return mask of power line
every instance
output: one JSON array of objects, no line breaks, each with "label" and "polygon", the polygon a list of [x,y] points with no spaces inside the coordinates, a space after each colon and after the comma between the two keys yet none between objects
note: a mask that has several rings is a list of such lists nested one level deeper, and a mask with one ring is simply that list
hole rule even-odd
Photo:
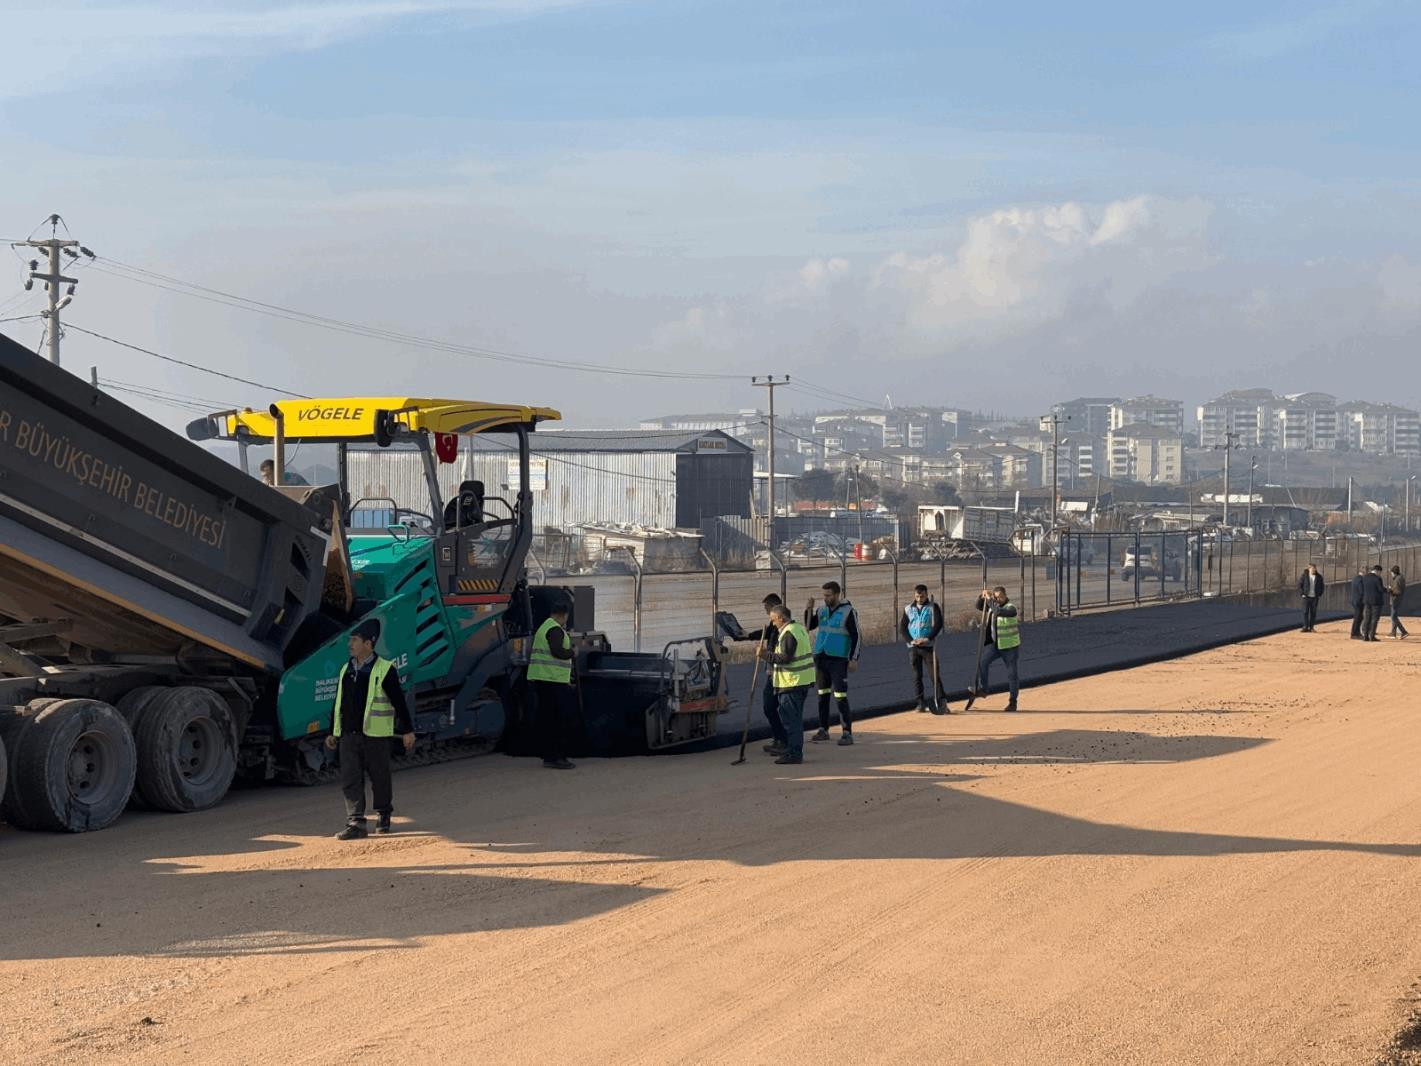
[{"label": "power line", "polygon": [[345,334],[491,361],[605,375],[688,381],[693,380],[743,381],[744,374],[712,372],[691,372],[641,369],[536,356],[486,347],[439,340],[418,335],[305,312],[292,308],[244,297],[103,257],[102,265],[95,267],[112,276],[230,307]]},{"label": "power line", "polygon": [[307,395],[211,369],[197,364],[125,342],[109,336],[70,323],[67,328],[158,359],[217,377],[296,398],[309,399]]},{"label": "power line", "polygon": [[0,318],[0,323],[15,322],[41,318],[41,314],[36,312],[26,315],[17,316],[6,318]]}]

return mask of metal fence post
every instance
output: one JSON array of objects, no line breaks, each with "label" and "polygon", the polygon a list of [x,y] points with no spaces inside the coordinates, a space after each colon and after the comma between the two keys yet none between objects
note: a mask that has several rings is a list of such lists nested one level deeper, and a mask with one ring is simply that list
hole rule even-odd
[{"label": "metal fence post", "polygon": [[1266,532],[1263,537],[1263,561],[1262,565],[1263,573],[1263,592],[1269,592],[1271,585],[1270,575],[1268,567],[1268,550],[1269,538]]},{"label": "metal fence post", "polygon": [[1106,583],[1105,596],[1106,604],[1109,605],[1112,601],[1113,550],[1112,543],[1113,538],[1111,533],[1106,532]]},{"label": "metal fence post", "polygon": [[709,553],[702,547],[699,552],[710,568],[712,577],[711,590],[711,625],[710,632],[713,637],[718,636],[717,629],[717,623],[719,611],[719,595],[720,573],[718,565]]},{"label": "metal fence post", "polygon": [[782,603],[788,606],[787,591],[787,569],[783,560],[774,549],[768,549],[768,553],[771,560],[778,565],[780,572],[780,594]]},{"label": "metal fence post", "polygon": [[1134,536],[1133,592],[1135,605],[1138,606],[1140,599],[1140,561],[1141,533],[1137,530]]},{"label": "metal fence post", "polygon": [[892,623],[896,627],[899,614],[900,599],[899,578],[899,559],[896,551],[884,547],[892,562],[893,586],[893,600]]},{"label": "metal fence post", "polygon": [[1161,539],[1159,561],[1159,572],[1160,598],[1164,599],[1166,595],[1166,572],[1168,561],[1166,553],[1167,543],[1166,533],[1161,529]]},{"label": "metal fence post", "polygon": [[940,565],[940,603],[946,603],[946,558],[939,559]]},{"label": "metal fence post", "polygon": [[619,550],[626,552],[631,561],[634,568],[633,611],[634,651],[640,653],[642,640],[642,584],[643,568],[633,549],[628,546],[619,546]]}]

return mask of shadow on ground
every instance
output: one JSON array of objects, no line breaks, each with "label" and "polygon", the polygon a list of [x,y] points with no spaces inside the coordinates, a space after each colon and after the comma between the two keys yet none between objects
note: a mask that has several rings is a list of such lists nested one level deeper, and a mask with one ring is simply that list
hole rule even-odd
[{"label": "shadow on ground", "polygon": [[[566,925],[641,902],[671,889],[648,884],[666,864],[705,859],[753,868],[797,861],[1063,856],[1174,856],[1338,852],[1411,858],[1421,856],[1421,843],[1372,843],[1153,829],[1080,818],[988,796],[968,787],[989,765],[1122,763],[1144,768],[1233,755],[1269,742],[1256,738],[1064,729],[1019,736],[885,735],[848,749],[811,747],[805,765],[781,768],[756,751],[749,764],[733,769],[724,750],[684,760],[592,761],[573,774],[544,773],[534,761],[493,757],[420,770],[397,777],[397,814],[411,816],[398,834],[321,852],[318,866],[302,856],[313,835],[328,832],[341,800],[336,789],[268,790],[238,795],[214,811],[188,816],[129,816],[104,833],[83,839],[0,832],[7,904],[3,954],[10,959],[136,955],[221,956],[282,953],[326,953],[415,946],[422,937]],[[628,802],[625,773],[636,770],[636,798]],[[461,846],[468,860],[451,862],[446,841]],[[432,841],[438,845],[438,862],[420,861]],[[706,773],[713,760],[726,762],[723,774]],[[204,856],[236,869],[210,870]]]}]

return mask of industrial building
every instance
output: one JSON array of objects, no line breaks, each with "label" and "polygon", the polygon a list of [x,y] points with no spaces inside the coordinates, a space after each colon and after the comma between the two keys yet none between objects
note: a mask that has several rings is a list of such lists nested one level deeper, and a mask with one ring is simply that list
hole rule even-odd
[{"label": "industrial building", "polygon": [[[721,431],[543,430],[531,435],[530,489],[538,527],[572,531],[589,524],[620,524],[659,528],[699,528],[703,519],[724,516],[749,518],[753,476],[752,448]],[[420,454],[399,448],[350,450],[351,496],[368,500],[371,511],[387,511],[390,504],[429,514]],[[439,465],[440,490],[447,501],[463,481],[482,481],[491,515],[515,499],[519,486],[517,454],[511,443],[483,435],[461,438],[454,463]]]}]

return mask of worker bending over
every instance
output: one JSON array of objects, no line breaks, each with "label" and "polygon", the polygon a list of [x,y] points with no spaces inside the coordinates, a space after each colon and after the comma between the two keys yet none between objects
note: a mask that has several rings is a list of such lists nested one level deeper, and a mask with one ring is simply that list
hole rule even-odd
[{"label": "worker bending over", "polygon": [[776,764],[798,764],[803,762],[804,701],[816,678],[816,669],[809,636],[802,625],[792,620],[789,610],[781,603],[770,608],[770,621],[776,632],[774,647],[762,644],[758,654],[761,659],[771,664],[771,680],[778,699],[778,716],[785,730],[785,749],[775,760]]},{"label": "worker bending over", "polygon": [[814,658],[818,696],[819,729],[812,739],[815,743],[830,740],[830,695],[834,697],[840,717],[841,733],[838,744],[853,745],[852,717],[848,699],[848,674],[857,669],[861,643],[856,611],[850,602],[842,597],[842,591],[838,582],[828,581],[821,587],[825,604],[816,611],[814,598],[810,598],[806,611],[806,627],[815,634]]},{"label": "worker bending over", "polygon": [[566,601],[557,601],[551,607],[549,617],[536,629],[529,657],[527,677],[535,701],[540,753],[544,768],[571,769],[576,767],[567,757],[568,744],[576,719],[575,696],[573,673],[575,654],[565,628],[569,611]]},{"label": "worker bending over", "polygon": [[347,811],[347,825],[336,837],[344,841],[366,837],[366,777],[370,779],[373,807],[377,815],[376,833],[390,833],[392,809],[391,740],[398,733],[407,752],[414,746],[415,738],[407,702],[395,663],[376,654],[375,647],[381,632],[381,622],[372,618],[360,622],[348,637],[349,662],[341,667],[337,680],[332,732],[325,740],[328,749],[339,749],[340,780]]},{"label": "worker bending over", "polygon": [[945,694],[941,687],[936,660],[936,641],[943,628],[943,618],[939,606],[930,600],[927,587],[919,583],[915,588],[912,602],[906,606],[899,622],[899,632],[909,651],[909,662],[913,672],[917,712],[927,711],[923,678],[924,663],[929,669],[934,694],[932,710],[936,714],[948,714]]},{"label": "worker bending over", "polygon": [[975,605],[976,610],[990,612],[985,622],[984,649],[978,678],[975,679],[977,696],[985,695],[989,688],[989,669],[994,660],[1001,659],[1006,667],[1009,685],[1009,700],[1005,711],[1018,710],[1018,658],[1021,641],[1017,608],[1010,602],[1005,587],[998,586],[990,590],[984,588]]}]

